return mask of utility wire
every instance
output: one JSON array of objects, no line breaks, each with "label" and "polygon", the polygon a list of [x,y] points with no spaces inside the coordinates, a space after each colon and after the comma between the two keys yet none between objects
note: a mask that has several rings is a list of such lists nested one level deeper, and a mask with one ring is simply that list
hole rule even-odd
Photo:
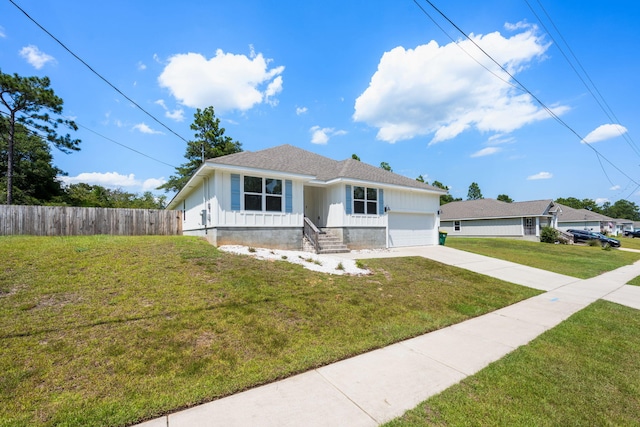
[{"label": "utility wire", "polygon": [[523,91],[519,86],[515,85],[510,81],[505,79],[483,64],[477,59],[467,51],[451,36],[447,32],[443,27],[439,25],[437,21],[418,3],[418,0],[413,0],[417,7],[421,9],[424,14],[431,20],[433,24],[437,26],[454,44],[468,56],[479,65],[494,76],[513,88],[518,90]]},{"label": "utility wire", "polygon": [[[620,122],[611,108],[583,66],[558,28],[555,24],[550,16],[539,0],[536,1],[540,7],[566,47],[575,61],[578,65],[590,83],[590,86],[585,80],[556,40],[531,5],[528,0],[525,0],[526,4],[552,40],[565,59],[599,106],[612,123],[620,124]],[[625,140],[636,155],[640,156],[640,150],[627,132],[621,132],[618,127],[618,131]]]},{"label": "utility wire", "polygon": [[429,0],[425,0],[430,6],[457,30],[468,40],[472,42],[480,51],[499,67],[528,94],[553,118],[577,137],[591,149],[595,152],[599,159],[601,158],[604,160],[619,172],[640,187],[640,183],[639,183],[628,175],[599,152],[592,144],[584,142],[584,139],[578,132],[565,122],[555,113],[541,100],[534,94],[497,61],[483,49],[446,15]]},{"label": "utility wire", "polygon": [[[77,122],[75,122],[77,126],[95,134],[111,142],[131,151],[157,162],[171,167],[176,168],[176,166],[155,158],[133,148],[114,140],[99,133]],[[26,129],[30,133],[34,136],[38,137],[43,139],[43,136],[33,129],[29,127],[22,123],[19,124]],[[5,114],[3,115],[9,116],[9,114],[3,111],[0,111],[0,114]]]},{"label": "utility wire", "polygon": [[122,147],[148,158],[162,164],[175,168],[178,168],[173,165],[160,160],[153,157],[126,145],[116,141],[97,132],[91,129],[84,126],[76,121],[76,125],[88,131],[93,133],[98,136],[107,140]]},{"label": "utility wire", "polygon": [[63,43],[41,25],[24,10],[12,0],[8,0],[30,20],[59,44],[74,57],[84,65],[92,72],[122,96],[160,125],[185,142],[189,142],[183,137],[170,128],[154,116],[125,94],[108,80],[99,73],[72,51]]}]

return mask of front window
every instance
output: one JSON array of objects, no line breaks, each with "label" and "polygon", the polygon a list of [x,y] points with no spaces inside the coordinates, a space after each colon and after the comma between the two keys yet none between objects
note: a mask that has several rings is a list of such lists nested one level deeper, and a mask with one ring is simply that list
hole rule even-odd
[{"label": "front window", "polygon": [[454,231],[460,231],[461,229],[461,221],[454,221]]},{"label": "front window", "polygon": [[244,176],[244,209],[252,211],[265,211],[282,212],[282,180],[278,179]]},{"label": "front window", "polygon": [[353,198],[354,208],[353,210],[355,214],[361,214],[376,215],[378,211],[378,190],[374,188],[368,188],[357,186],[355,186],[353,190]]}]

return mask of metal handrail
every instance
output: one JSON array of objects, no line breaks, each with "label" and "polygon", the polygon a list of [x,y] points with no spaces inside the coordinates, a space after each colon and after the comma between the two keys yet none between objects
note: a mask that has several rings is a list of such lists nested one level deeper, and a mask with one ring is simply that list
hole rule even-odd
[{"label": "metal handrail", "polygon": [[313,245],[316,253],[320,250],[319,243],[319,235],[321,232],[309,218],[304,217],[304,224],[303,231],[304,235]]}]

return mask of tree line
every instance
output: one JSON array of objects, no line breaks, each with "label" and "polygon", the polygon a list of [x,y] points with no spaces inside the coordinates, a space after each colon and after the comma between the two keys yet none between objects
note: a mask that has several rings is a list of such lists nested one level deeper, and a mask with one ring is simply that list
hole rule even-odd
[{"label": "tree line", "polygon": [[[22,77],[17,74],[5,74],[0,69],[0,204],[63,205],[89,207],[136,208],[163,209],[166,204],[166,196],[157,196],[148,191],[140,194],[83,183],[64,186],[58,177],[65,173],[52,164],[51,146],[67,153],[80,150],[80,140],[72,138],[69,134],[60,134],[60,129],[78,130],[74,121],[62,118],[63,100],[56,96],[47,77]],[[167,182],[158,188],[170,192],[180,191],[190,178],[206,159],[241,152],[242,144],[226,135],[224,130],[211,105],[203,110],[197,108],[190,128],[194,131],[195,139],[187,143],[185,155],[187,162],[179,166]],[[593,199],[558,198],[555,202],[577,209],[586,209],[614,218],[621,218],[640,221],[640,209],[635,203],[622,199],[612,204],[608,201],[599,206]],[[473,181],[468,188],[467,200],[477,200],[483,198],[479,185]],[[446,194],[440,197],[440,205],[463,200]],[[430,185],[448,191],[450,187],[435,179]],[[507,194],[499,194],[496,199],[508,203],[514,202]],[[380,167],[385,170],[394,172],[388,162],[381,162]],[[415,180],[428,184],[420,174]],[[354,153],[351,158],[361,161]]]}]

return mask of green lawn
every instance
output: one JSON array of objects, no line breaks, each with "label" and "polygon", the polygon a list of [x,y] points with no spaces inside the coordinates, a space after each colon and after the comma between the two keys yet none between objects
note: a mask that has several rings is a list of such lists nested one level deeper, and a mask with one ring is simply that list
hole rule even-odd
[{"label": "green lawn", "polygon": [[267,262],[221,252],[200,239],[184,237],[15,237],[0,237],[0,417],[0,426],[107,426],[126,425],[243,390],[474,317],[535,295],[540,292],[420,258],[407,258],[365,261],[373,273],[362,277],[336,276],[314,273],[283,261]]},{"label": "green lawn", "polygon": [[462,426],[639,426],[640,420],[640,311],[605,301],[598,301],[577,313],[561,324],[543,334],[529,344],[520,348],[476,374],[424,402],[401,417],[385,425],[387,427]]},{"label": "green lawn", "polygon": [[[446,238],[446,246],[462,250],[505,260],[583,279],[594,277],[604,272],[610,271],[632,263],[640,259],[640,253],[621,251],[616,249],[604,250],[598,246],[570,245],[557,245],[513,239],[499,238],[454,238]],[[623,247],[630,247],[637,244],[640,250],[640,239],[632,239],[624,238],[622,242]]]}]

